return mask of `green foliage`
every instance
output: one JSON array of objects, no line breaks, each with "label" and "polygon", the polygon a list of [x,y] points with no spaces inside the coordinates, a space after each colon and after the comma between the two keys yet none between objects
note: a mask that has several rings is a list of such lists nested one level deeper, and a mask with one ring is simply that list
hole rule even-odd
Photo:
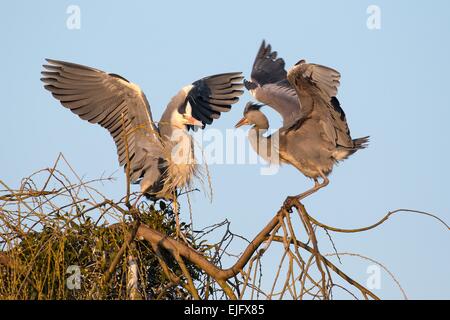
[{"label": "green foliage", "polygon": [[[0,299],[128,299],[127,284],[128,257],[133,256],[138,263],[140,296],[145,299],[190,299],[190,293],[182,287],[172,284],[163,272],[160,262],[147,242],[135,241],[128,247],[114,271],[110,283],[104,283],[103,276],[126,239],[130,223],[121,222],[111,225],[104,222],[99,226],[91,216],[87,217],[82,214],[76,219],[69,219],[63,215],[56,213],[46,217],[41,229],[21,234],[13,241],[17,242],[5,255],[9,262],[8,265],[0,265]],[[152,205],[141,204],[140,218],[143,223],[173,238],[176,232],[173,208],[160,201],[159,210]],[[79,266],[81,273],[81,289],[69,289],[66,284],[71,275],[66,272],[71,265]],[[200,251],[207,251],[207,246],[196,246],[189,225],[182,223],[181,228],[191,246]],[[170,254],[163,251],[162,258],[175,275],[182,275],[181,270]],[[200,281],[203,272],[189,263],[185,263],[194,281]],[[123,218],[130,221],[130,215]]]}]

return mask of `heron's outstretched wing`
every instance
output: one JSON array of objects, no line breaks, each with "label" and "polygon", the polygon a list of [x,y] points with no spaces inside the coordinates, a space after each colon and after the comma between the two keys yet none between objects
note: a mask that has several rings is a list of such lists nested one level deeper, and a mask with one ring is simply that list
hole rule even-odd
[{"label": "heron's outstretched wing", "polygon": [[130,175],[132,183],[137,183],[143,177],[145,181],[147,188],[157,182],[160,174],[158,166],[158,161],[161,156],[161,144],[158,130],[153,121],[148,101],[139,87],[120,76],[85,66],[67,62],[47,59],[48,64],[44,66],[41,80],[45,83],[45,87],[64,107],[68,108],[82,119],[93,123],[97,123],[108,130],[114,139],[117,149],[120,165],[127,166],[127,148],[130,162]]},{"label": "heron's outstretched wing", "polygon": [[231,105],[237,103],[239,100],[239,96],[243,95],[243,85],[242,81],[243,77],[241,72],[235,72],[231,73],[227,73],[214,75],[206,77],[194,82],[187,96],[187,107],[190,107],[192,116],[203,123],[203,127],[212,123],[214,119],[218,119],[222,112],[227,112],[231,109]]},{"label": "heron's outstretched wing", "polygon": [[309,64],[302,60],[288,71],[288,79],[296,91],[303,108],[304,113],[304,117],[311,116],[317,116],[329,141],[338,146],[353,148],[353,144],[347,123],[345,114],[336,96],[340,82],[340,73],[333,69],[325,66],[314,64]]},{"label": "heron's outstretched wing", "polygon": [[283,117],[283,128],[291,127],[302,115],[300,104],[295,90],[287,79],[287,73],[285,69],[285,61],[281,58],[277,58],[277,52],[272,50],[271,45],[267,44],[263,41],[255,59],[251,75],[251,82],[245,82],[246,86],[257,100],[274,108]]},{"label": "heron's outstretched wing", "polygon": [[325,100],[329,100],[337,95],[338,89],[340,85],[340,73],[332,68],[316,64],[306,63],[305,60],[300,60],[294,67],[289,70],[289,81],[294,88],[298,91],[298,83],[293,83],[293,79],[301,80],[305,85],[306,89],[313,87],[318,89],[320,93],[324,98]]},{"label": "heron's outstretched wing", "polygon": [[285,61],[281,58],[277,58],[277,52],[272,50],[270,43],[266,45],[264,39],[261,45],[255,58],[251,74],[251,80],[261,85],[272,83],[276,83],[283,80],[287,79],[287,72],[285,69]]}]

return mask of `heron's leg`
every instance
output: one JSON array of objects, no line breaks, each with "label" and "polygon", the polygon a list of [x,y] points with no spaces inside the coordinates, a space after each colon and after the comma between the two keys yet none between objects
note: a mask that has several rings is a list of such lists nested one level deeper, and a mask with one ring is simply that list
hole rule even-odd
[{"label": "heron's leg", "polygon": [[292,196],[292,198],[294,198],[300,201],[301,200],[305,198],[319,190],[322,187],[320,183],[315,178],[315,183],[314,187],[302,193],[295,196]]},{"label": "heron's leg", "polygon": [[323,179],[322,183],[319,183],[318,179],[314,178],[315,183],[314,187],[298,195],[288,197],[285,203],[286,206],[290,207],[291,205],[291,200],[295,199],[299,201],[307,197],[316,192],[320,189],[328,185],[329,183],[329,179],[324,175],[322,171],[319,171],[319,173],[322,179]]},{"label": "heron's leg", "polygon": [[307,191],[296,196],[295,197],[299,201],[307,197],[316,192],[320,189],[328,185],[329,184],[329,180],[321,171],[319,172],[323,180],[322,183],[319,183],[317,178],[314,179],[315,183],[314,187]]}]

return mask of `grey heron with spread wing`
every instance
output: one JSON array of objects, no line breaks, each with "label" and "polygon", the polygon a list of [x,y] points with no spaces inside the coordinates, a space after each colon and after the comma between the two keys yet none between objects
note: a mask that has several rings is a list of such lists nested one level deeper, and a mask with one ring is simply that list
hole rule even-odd
[{"label": "grey heron with spread wing", "polygon": [[[245,86],[256,100],[275,109],[283,117],[283,124],[276,134],[267,137],[263,136],[270,126],[266,116],[260,110],[262,105],[249,102],[244,110],[244,116],[235,126],[252,125],[249,135],[250,142],[256,151],[269,161],[277,158],[276,162],[291,164],[306,176],[314,180],[315,184],[313,188],[294,197],[301,199],[315,192],[329,183],[328,176],[336,163],[347,158],[358,150],[367,147],[368,137],[355,139],[351,138],[345,115],[336,96],[340,82],[340,75],[338,71],[325,66],[307,63],[302,59],[287,72],[284,60],[277,57],[277,52],[272,50],[270,45],[263,42],[255,59],[251,75],[251,81],[244,80]],[[267,152],[257,146],[265,145],[276,152]]]},{"label": "grey heron with spread wing", "polygon": [[118,75],[81,65],[62,61],[48,59],[41,77],[46,89],[67,108],[84,120],[98,124],[107,129],[115,141],[120,165],[125,167],[132,183],[140,183],[141,192],[153,199],[172,199],[177,189],[188,186],[197,172],[192,138],[187,131],[194,127],[204,127],[220,117],[221,113],[229,111],[232,104],[236,103],[243,92],[242,74],[238,72],[219,74],[203,78],[181,89],[169,102],[157,126],[153,120],[149,103],[141,88]]}]

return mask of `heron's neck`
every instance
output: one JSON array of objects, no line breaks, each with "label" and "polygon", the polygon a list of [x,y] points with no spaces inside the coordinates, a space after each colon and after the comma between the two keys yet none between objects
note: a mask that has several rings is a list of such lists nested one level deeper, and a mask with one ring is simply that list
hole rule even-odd
[{"label": "heron's neck", "polygon": [[162,118],[161,121],[159,125],[159,130],[163,141],[165,142],[177,140],[179,139],[176,137],[185,136],[190,136],[185,125],[179,125],[175,122],[171,121],[163,122]]},{"label": "heron's neck", "polygon": [[173,136],[174,132],[180,131],[186,131],[187,134],[187,129],[183,122],[183,117],[179,111],[180,107],[185,103],[186,96],[186,92],[182,89],[172,98],[161,117],[159,124],[159,129],[163,140],[169,139]]},{"label": "heron's neck", "polygon": [[164,138],[164,152],[167,163],[167,177],[165,185],[170,190],[177,188],[182,188],[189,185],[197,169],[196,158],[195,160],[193,139],[186,129],[178,129],[174,127],[171,130],[171,135]]},{"label": "heron's neck", "polygon": [[186,94],[182,88],[179,93],[172,98],[162,116],[159,125],[160,133],[165,146],[165,157],[171,164],[174,169],[174,172],[180,170],[177,174],[182,175],[189,172],[189,170],[181,170],[180,168],[188,167],[196,163],[193,150],[193,143],[192,138],[183,122],[183,116],[180,114],[179,109],[185,102]]},{"label": "heron's neck", "polygon": [[267,162],[274,162],[274,158],[275,154],[273,149],[274,145],[272,140],[272,136],[268,137],[264,136],[268,129],[263,129],[256,127],[258,126],[253,126],[249,132],[249,140],[252,147],[255,152]]},{"label": "heron's neck", "polygon": [[192,137],[188,132],[185,126],[181,128],[174,126],[169,125],[165,125],[160,128],[161,134],[166,151],[166,157],[170,159],[175,165],[187,165],[191,164],[195,162],[193,139]]},{"label": "heron's neck", "polygon": [[179,111],[185,103],[186,98],[189,86],[179,91],[177,95],[172,98],[162,116],[159,123],[159,129],[164,145],[164,155],[167,161],[166,178],[164,186],[164,190],[173,190],[179,188],[186,187],[191,182],[192,178],[195,174],[197,167],[194,152],[193,138],[188,132],[187,128],[183,122],[183,117]]},{"label": "heron's neck", "polygon": [[193,178],[197,176],[198,168],[195,157],[194,152],[193,137],[185,130],[173,130],[172,135],[170,140],[167,139],[164,144],[164,152],[166,163],[165,179],[164,180],[163,193],[172,192],[177,189],[183,188],[187,188],[191,185]]}]

